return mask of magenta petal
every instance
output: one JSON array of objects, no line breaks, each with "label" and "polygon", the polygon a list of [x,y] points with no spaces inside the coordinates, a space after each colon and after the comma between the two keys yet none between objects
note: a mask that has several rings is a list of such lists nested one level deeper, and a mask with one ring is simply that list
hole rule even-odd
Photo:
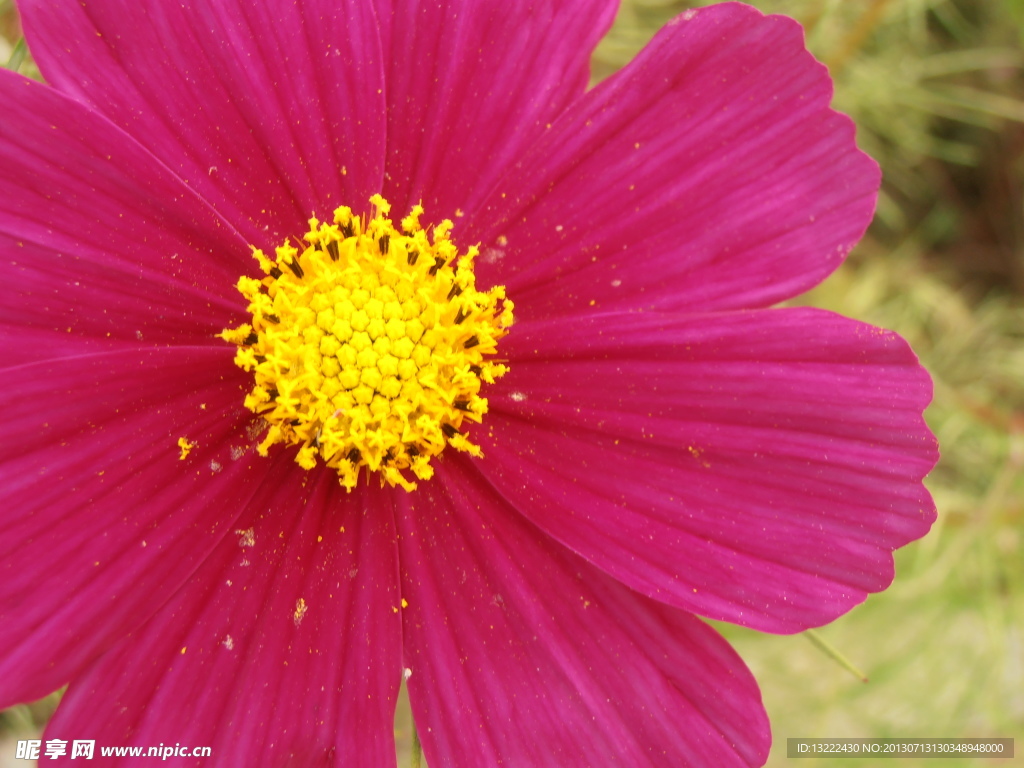
[{"label": "magenta petal", "polygon": [[0,94],[6,117],[0,124],[0,319],[0,341],[5,351],[4,365],[146,343],[209,344],[243,302],[232,285],[252,261],[249,249],[230,226],[146,151],[105,119],[42,85],[0,69]]},{"label": "magenta petal", "polygon": [[201,745],[213,748],[210,764],[248,766],[394,766],[394,712],[400,677],[401,640],[395,536],[391,520],[375,499],[381,492],[362,490],[348,497],[331,473],[321,473],[314,483],[285,456],[290,471],[259,491],[245,514],[186,585],[151,620],[103,657],[69,688],[44,738],[95,738],[98,745]]},{"label": "magenta petal", "polygon": [[684,317],[656,313],[604,315],[569,322],[518,325],[503,343],[512,371],[489,391],[488,430],[477,430],[484,452],[481,471],[526,516],[558,540],[640,592],[696,613],[769,631],[790,632],[825,623],[889,584],[893,576],[892,551],[925,534],[934,519],[934,505],[920,481],[937,459],[935,441],[920,416],[932,393],[929,378],[903,340],[894,334],[817,310],[792,309]]},{"label": "magenta petal", "polygon": [[473,210],[466,241],[485,243],[479,273],[484,282],[506,284],[524,320],[585,310],[654,308],[699,311],[762,307],[799,294],[835,270],[871,220],[879,181],[878,166],[855,147],[853,122],[829,109],[832,88],[826,70],[805,49],[800,26],[789,17],[767,16],[745,5],[727,3],[687,12],[663,29],[634,61],[575,103],[513,167],[481,209]]},{"label": "magenta petal", "polygon": [[[96,656],[153,614],[205,559],[267,475],[266,460],[256,461],[247,430],[253,419],[239,405],[242,374],[232,375],[229,350],[173,348],[87,356],[7,369],[0,395],[0,408],[6,415],[4,440],[0,442],[0,463],[4,468],[0,498],[0,705],[38,698],[63,685]],[[180,460],[179,436],[197,443],[185,461]]]},{"label": "magenta petal", "polygon": [[757,686],[740,659],[716,633],[694,617],[639,596],[565,550],[512,511],[463,458],[446,463],[439,483],[424,484],[414,495],[398,497],[406,671],[413,712],[430,766],[517,765],[591,766],[614,762],[627,766],[762,765],[768,751],[769,731]]},{"label": "magenta petal", "polygon": [[588,82],[591,51],[613,21],[618,0],[542,0],[538,2],[466,2],[462,0],[393,0],[391,14],[381,13],[390,41],[390,68],[387,75],[388,103],[388,150],[385,195],[401,212],[421,200],[434,220],[475,208],[502,175],[570,102],[580,96]]},{"label": "magenta petal", "polygon": [[303,231],[306,218],[315,213],[323,217],[341,203],[361,208],[380,187],[383,173],[385,116],[383,74],[377,18],[371,3],[360,0],[265,1],[234,0],[196,5],[158,0],[90,0],[23,0],[19,3],[30,47],[47,81],[63,92],[93,106],[145,144],[161,160],[238,227],[248,241],[263,247]]}]

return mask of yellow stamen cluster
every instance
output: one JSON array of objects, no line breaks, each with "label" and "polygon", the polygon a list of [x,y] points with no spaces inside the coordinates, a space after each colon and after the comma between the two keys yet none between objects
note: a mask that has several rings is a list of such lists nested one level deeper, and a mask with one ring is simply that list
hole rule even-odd
[{"label": "yellow stamen cluster", "polygon": [[447,219],[429,231],[418,223],[424,209],[416,205],[397,229],[389,217],[390,205],[375,194],[371,219],[355,216],[347,206],[335,210],[332,224],[311,219],[300,250],[287,242],[278,248],[273,260],[254,247],[254,254],[266,278],[240,278],[238,288],[248,301],[253,321],[223,332],[220,337],[238,345],[235,363],[255,376],[255,384],[244,405],[267,421],[269,428],[258,450],[264,457],[275,443],[300,445],[296,461],[308,470],[320,459],[339,472],[341,484],[350,490],[356,485],[361,467],[380,472],[383,480],[411,491],[416,484],[402,473],[407,470],[423,481],[433,476],[430,460],[448,445],[479,457],[481,451],[460,430],[465,420],[480,422],[488,404],[479,394],[482,382],[490,383],[507,372],[507,366],[489,359],[512,322],[512,305],[500,285],[484,293],[476,289],[473,268],[476,247],[460,255],[449,237],[453,224]]}]

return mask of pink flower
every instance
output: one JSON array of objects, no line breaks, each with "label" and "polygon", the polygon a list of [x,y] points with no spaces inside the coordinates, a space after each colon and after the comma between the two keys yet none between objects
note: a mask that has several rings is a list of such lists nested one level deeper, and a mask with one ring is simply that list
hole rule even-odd
[{"label": "pink flower", "polygon": [[[760,765],[770,734],[756,684],[736,654],[697,615],[785,634],[828,622],[892,581],[892,551],[925,534],[935,513],[921,480],[936,461],[935,442],[921,419],[931,383],[905,342],[892,333],[811,309],[767,309],[815,285],[839,265],[871,220],[880,174],[855,146],[853,123],[828,109],[832,86],[791,20],[728,3],[679,16],[621,73],[586,93],[589,54],[616,12],[613,0],[468,2],[428,0],[215,0],[191,5],[152,0],[20,0],[27,37],[49,87],[0,71],[6,117],[0,125],[0,325],[4,354],[0,590],[0,706],[36,698],[71,683],[45,738],[95,739],[98,745],[210,745],[213,765],[394,765],[393,711],[404,674],[429,765]],[[266,428],[242,403],[255,384],[218,333],[254,321],[235,286],[240,276],[263,277],[249,246],[271,252],[344,204],[368,216],[379,192],[400,218],[422,201],[425,224],[452,218],[459,249],[480,244],[474,275],[480,290],[505,285],[516,317],[492,358],[509,371],[478,389],[489,411],[456,426],[482,449],[482,458],[450,446],[430,461],[434,476],[406,492],[364,466],[351,494],[320,458],[306,471],[289,445],[255,451]],[[306,430],[312,456],[329,428],[323,415]]]}]

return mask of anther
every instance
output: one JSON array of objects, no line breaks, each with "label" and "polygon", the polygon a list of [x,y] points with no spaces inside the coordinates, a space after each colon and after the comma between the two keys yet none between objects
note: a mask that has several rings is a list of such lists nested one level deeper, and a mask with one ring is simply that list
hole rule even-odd
[{"label": "anther", "polygon": [[[301,242],[284,242],[273,261],[255,247],[252,252],[269,278],[239,280],[239,290],[249,301],[250,323],[223,332],[221,337],[239,346],[235,364],[253,374],[256,383],[244,403],[270,426],[259,452],[264,456],[273,443],[299,447],[294,460],[306,471],[321,463],[337,471],[342,486],[353,491],[363,473],[380,472],[380,482],[414,490],[413,476],[425,481],[435,473],[429,462],[447,449],[482,455],[462,429],[465,421],[479,422],[488,409],[480,388],[506,372],[507,366],[486,359],[511,323],[511,304],[505,307],[503,287],[478,291],[471,266],[479,248],[472,247],[461,255],[449,238],[451,221],[424,230],[417,221],[422,206],[415,206],[400,228],[386,216],[390,208],[382,196],[372,196],[373,216],[354,216],[347,207],[335,208],[333,224],[313,218]],[[367,334],[374,340],[372,347],[365,345]]]}]

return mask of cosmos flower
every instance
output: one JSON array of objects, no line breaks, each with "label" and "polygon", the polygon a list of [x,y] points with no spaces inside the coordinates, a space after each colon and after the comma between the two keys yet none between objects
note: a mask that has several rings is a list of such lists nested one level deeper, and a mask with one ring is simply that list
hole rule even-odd
[{"label": "cosmos flower", "polygon": [[931,383],[899,336],[819,310],[769,308],[813,286],[835,269],[864,232],[875,206],[879,169],[855,147],[853,123],[830,110],[831,84],[793,21],[727,3],[677,17],[620,73],[588,91],[588,57],[617,10],[612,0],[244,0],[20,0],[26,36],[48,86],[0,71],[5,116],[0,126],[0,331],[4,355],[0,588],[0,706],[37,698],[70,683],[45,738],[94,739],[101,745],[209,744],[216,765],[394,765],[394,706],[404,676],[429,765],[760,765],[771,738],[757,685],[736,654],[699,616],[784,634],[827,623],[892,581],[892,551],[926,533],[935,512],[921,479],[935,462],[935,442],[921,419]]}]

